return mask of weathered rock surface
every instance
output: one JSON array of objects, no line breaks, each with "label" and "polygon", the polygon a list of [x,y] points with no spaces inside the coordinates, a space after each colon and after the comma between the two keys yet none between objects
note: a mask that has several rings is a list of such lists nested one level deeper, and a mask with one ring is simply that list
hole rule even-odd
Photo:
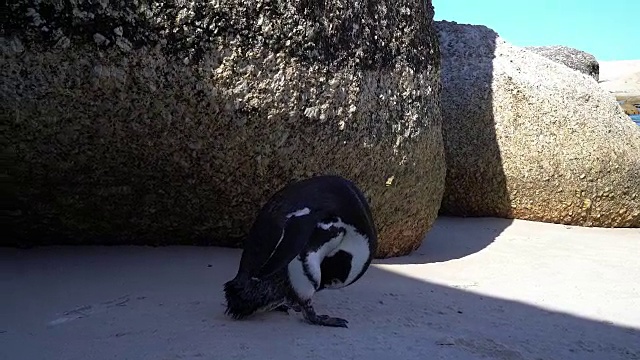
[{"label": "weathered rock surface", "polygon": [[600,68],[599,63],[594,56],[586,52],[565,46],[556,45],[554,46],[534,46],[524,47],[525,49],[533,52],[573,69],[581,72],[592,77],[597,81],[599,80],[599,76]]},{"label": "weathered rock surface", "polygon": [[640,128],[625,115],[612,96],[604,91],[589,77],[543,57],[507,43],[493,31],[483,26],[464,25],[444,21],[436,23],[441,51],[443,132],[447,165],[446,187],[441,210],[444,214],[463,216],[491,216],[590,226],[617,227],[640,227]]},{"label": "weathered rock surface", "polygon": [[292,2],[283,0],[156,3],[85,1],[74,5],[23,0],[11,5],[7,36],[2,42],[0,109],[7,127],[8,181],[13,186],[11,220],[15,243],[204,244],[239,246],[259,208],[276,189],[288,182],[315,174],[339,174],[356,181],[370,199],[380,236],[379,257],[406,254],[416,248],[436,217],[444,186],[444,163],[439,104],[439,56],[430,0],[381,1],[364,6],[345,0],[327,2],[314,0]]}]

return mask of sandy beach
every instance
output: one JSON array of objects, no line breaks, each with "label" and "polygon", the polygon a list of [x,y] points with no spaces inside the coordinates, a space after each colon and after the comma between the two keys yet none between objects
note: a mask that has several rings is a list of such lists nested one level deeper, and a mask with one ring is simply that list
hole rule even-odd
[{"label": "sandy beach", "polygon": [[349,320],[349,329],[318,327],[304,323],[299,314],[267,313],[245,321],[232,321],[223,315],[222,284],[234,275],[241,251],[235,249],[192,247],[61,247],[27,249],[0,249],[0,359],[51,360],[124,359],[147,360],[192,359],[426,359],[498,359],[619,360],[640,359],[640,262],[640,229],[600,229],[488,218],[445,218],[439,218],[422,247],[410,256],[378,260],[359,282],[343,290],[320,292],[315,299],[317,313],[343,317]]},{"label": "sandy beach", "polygon": [[600,70],[599,81],[602,88],[610,92],[614,95],[620,97],[640,96],[640,60],[627,60],[623,61],[599,61]]}]

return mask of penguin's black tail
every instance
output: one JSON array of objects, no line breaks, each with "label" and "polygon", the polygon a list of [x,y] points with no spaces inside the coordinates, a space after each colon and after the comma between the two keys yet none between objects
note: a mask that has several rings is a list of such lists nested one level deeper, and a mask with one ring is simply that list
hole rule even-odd
[{"label": "penguin's black tail", "polygon": [[224,288],[225,298],[227,303],[225,313],[235,319],[243,319],[255,313],[260,307],[260,301],[252,296],[251,296],[254,292],[250,290],[252,286],[251,281],[252,280],[237,276],[235,278],[225,283]]}]

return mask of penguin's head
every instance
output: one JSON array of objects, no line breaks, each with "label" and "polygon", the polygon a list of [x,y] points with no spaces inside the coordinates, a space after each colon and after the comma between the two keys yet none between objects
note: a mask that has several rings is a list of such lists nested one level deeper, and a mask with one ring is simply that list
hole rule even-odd
[{"label": "penguin's head", "polygon": [[340,286],[346,282],[351,269],[351,263],[353,256],[349,253],[340,249],[334,255],[326,257],[321,264],[321,276],[320,289],[329,288],[336,286]]}]

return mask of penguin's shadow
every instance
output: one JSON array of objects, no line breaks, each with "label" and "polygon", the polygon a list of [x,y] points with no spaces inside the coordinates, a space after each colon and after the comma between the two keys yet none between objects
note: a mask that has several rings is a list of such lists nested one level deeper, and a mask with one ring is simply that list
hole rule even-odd
[{"label": "penguin's shadow", "polygon": [[[204,317],[212,320],[212,324],[228,326],[236,328],[240,328],[244,326],[255,326],[266,327],[262,329],[267,332],[271,331],[273,326],[289,326],[294,325],[301,326],[302,329],[313,329],[317,330],[326,329],[338,329],[331,327],[326,327],[309,324],[304,318],[301,312],[296,312],[292,310],[285,312],[274,310],[266,312],[258,312],[247,318],[239,320],[235,320],[225,314],[226,305],[223,300],[215,309],[208,308],[204,313]],[[333,315],[334,311],[323,303],[318,303],[318,309],[324,309],[319,312]]]},{"label": "penguin's shadow", "polygon": [[462,258],[481,251],[492,244],[501,233],[513,223],[513,219],[493,218],[488,217],[476,218],[463,218],[443,216],[439,216],[425,236],[421,246],[409,255],[383,259],[376,259],[373,263],[386,264],[422,264],[443,262]]}]

